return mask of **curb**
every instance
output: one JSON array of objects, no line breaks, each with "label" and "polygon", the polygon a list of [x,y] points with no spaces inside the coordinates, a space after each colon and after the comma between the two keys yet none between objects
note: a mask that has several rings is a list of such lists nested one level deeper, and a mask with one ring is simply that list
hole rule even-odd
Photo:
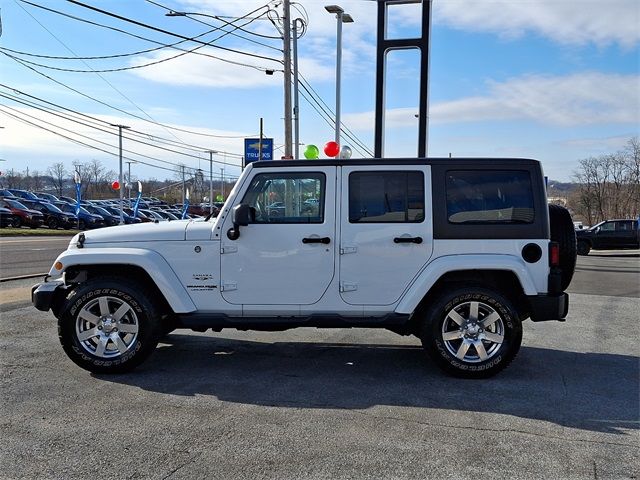
[{"label": "curb", "polygon": [[18,276],[3,278],[0,279],[0,283],[17,280],[20,280],[34,278],[43,277],[48,274],[46,273],[40,273],[36,274],[33,274]]}]

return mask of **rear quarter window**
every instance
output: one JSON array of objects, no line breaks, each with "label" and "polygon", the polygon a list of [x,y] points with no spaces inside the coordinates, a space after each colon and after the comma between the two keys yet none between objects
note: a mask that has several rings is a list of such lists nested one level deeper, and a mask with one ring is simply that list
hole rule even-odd
[{"label": "rear quarter window", "polygon": [[511,170],[492,171],[488,170],[448,170],[446,174],[446,211],[448,224],[530,224],[534,222],[535,218],[534,200],[531,177],[529,171]]}]

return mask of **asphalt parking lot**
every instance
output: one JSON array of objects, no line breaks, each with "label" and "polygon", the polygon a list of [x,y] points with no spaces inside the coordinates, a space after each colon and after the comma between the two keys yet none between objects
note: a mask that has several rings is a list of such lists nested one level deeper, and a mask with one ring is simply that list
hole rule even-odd
[{"label": "asphalt parking lot", "polygon": [[[498,376],[481,382],[448,378],[425,358],[416,339],[383,331],[301,329],[277,333],[223,331],[219,333],[176,332],[168,336],[152,357],[134,373],[118,376],[96,376],[79,369],[65,355],[59,345],[53,315],[33,310],[22,296],[29,281],[2,283],[0,330],[1,399],[0,436],[0,478],[80,478],[95,477],[179,479],[184,478],[522,478],[601,479],[638,478],[640,446],[640,361],[637,287],[640,282],[640,259],[635,251],[580,258],[567,322],[525,323],[523,347],[512,366]],[[601,272],[618,280],[601,281]]]}]

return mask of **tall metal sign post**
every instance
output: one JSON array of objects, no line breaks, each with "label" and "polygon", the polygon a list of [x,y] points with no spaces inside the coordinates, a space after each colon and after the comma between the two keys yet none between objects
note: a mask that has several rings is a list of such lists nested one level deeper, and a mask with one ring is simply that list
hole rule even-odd
[{"label": "tall metal sign post", "polygon": [[[384,154],[385,85],[386,71],[386,55],[391,51],[396,50],[417,49],[421,51],[420,70],[420,92],[418,114],[418,157],[426,157],[428,144],[428,99],[429,85],[428,81],[429,71],[431,16],[431,8],[432,0],[378,0],[377,30],[376,77],[375,139],[374,153],[376,158],[382,158]],[[397,38],[391,39],[387,38],[387,27],[388,9],[401,4],[421,4],[422,12],[421,19],[421,36],[417,38]]]}]

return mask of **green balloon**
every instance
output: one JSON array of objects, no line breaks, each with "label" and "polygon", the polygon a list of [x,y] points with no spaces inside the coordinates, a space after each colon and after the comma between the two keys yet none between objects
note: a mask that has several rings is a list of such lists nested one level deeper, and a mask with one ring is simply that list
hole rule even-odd
[{"label": "green balloon", "polygon": [[317,159],[319,156],[319,151],[318,147],[312,144],[310,144],[305,147],[304,155],[306,159]]}]

